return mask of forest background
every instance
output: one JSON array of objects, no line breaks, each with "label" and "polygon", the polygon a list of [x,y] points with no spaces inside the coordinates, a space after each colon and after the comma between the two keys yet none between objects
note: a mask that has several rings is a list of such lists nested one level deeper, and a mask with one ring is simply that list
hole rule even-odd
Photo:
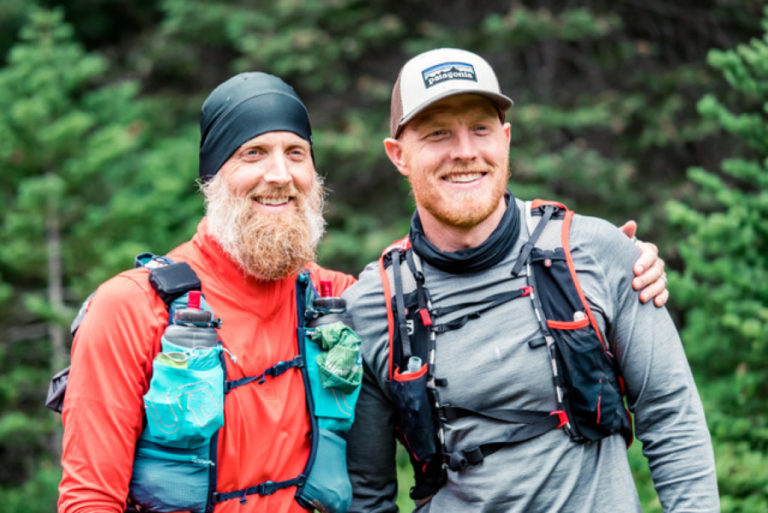
[{"label": "forest background", "polygon": [[[66,328],[83,298],[106,278],[132,265],[134,255],[147,249],[160,255],[191,235],[203,209],[196,187],[199,107],[212,87],[238,71],[261,70],[279,75],[295,87],[307,104],[313,122],[316,160],[329,188],[328,233],[319,251],[320,263],[355,274],[387,244],[406,232],[413,205],[406,184],[386,160],[381,142],[386,137],[390,89],[400,64],[415,53],[442,45],[478,51],[496,67],[504,91],[516,101],[512,110],[511,187],[517,196],[556,198],[583,213],[601,216],[618,223],[637,218],[640,237],[658,244],[670,270],[671,310],[678,324],[704,402],[714,443],[723,512],[768,512],[768,198],[768,27],[763,2],[746,0],[427,1],[292,0],[272,1],[136,0],[3,1],[0,5],[0,388],[0,503],[4,512],[52,512],[57,496],[60,418],[42,407],[50,373],[66,365],[71,341]],[[645,511],[661,511],[638,441],[629,452]],[[409,476],[402,459],[402,497],[406,496]]]}]

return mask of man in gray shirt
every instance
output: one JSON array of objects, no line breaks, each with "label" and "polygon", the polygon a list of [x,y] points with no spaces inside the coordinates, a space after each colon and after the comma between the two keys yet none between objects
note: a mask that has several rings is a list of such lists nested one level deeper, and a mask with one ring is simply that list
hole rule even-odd
[{"label": "man in gray shirt", "polygon": [[[400,247],[408,247],[428,293],[428,322],[450,328],[436,332],[427,368],[436,426],[426,436],[442,449],[442,481],[436,486],[418,487],[411,492],[421,512],[637,512],[641,509],[627,460],[625,439],[618,429],[596,440],[574,440],[560,424],[513,443],[519,425],[487,413],[505,411],[560,411],[548,345],[536,342],[542,334],[533,300],[509,297],[509,290],[528,290],[528,266],[514,267],[534,226],[526,221],[530,207],[507,192],[510,125],[504,122],[504,111],[511,106],[489,64],[473,53],[454,49],[437,49],[416,56],[402,68],[392,94],[391,137],[384,141],[387,155],[400,172],[409,179],[417,207],[408,239]],[[569,240],[572,266],[609,354],[626,386],[627,402],[664,512],[719,512],[713,453],[700,400],[676,330],[666,310],[640,303],[632,289],[632,266],[639,252],[611,223],[595,218],[575,215],[571,222]],[[396,320],[387,320],[392,272],[373,264],[345,294],[358,333],[362,336],[365,378],[348,444],[348,461],[355,497],[351,511],[370,513],[396,512],[395,436],[411,445],[397,399],[391,392],[392,358],[390,341]],[[453,454],[467,454],[483,444],[493,447],[469,463],[448,457]],[[445,413],[456,404],[473,411],[451,416]],[[427,464],[412,458],[417,470],[424,472]],[[400,380],[409,380],[405,369],[399,367]]]}]

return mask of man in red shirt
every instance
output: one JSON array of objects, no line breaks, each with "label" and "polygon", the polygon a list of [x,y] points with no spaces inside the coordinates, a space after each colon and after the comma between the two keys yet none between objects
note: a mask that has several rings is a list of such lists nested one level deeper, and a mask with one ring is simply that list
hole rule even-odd
[{"label": "man in red shirt", "polygon": [[[354,281],[351,276],[321,268],[314,263],[315,249],[324,229],[322,181],[315,171],[308,114],[295,92],[278,78],[262,73],[245,73],[228,80],[213,92],[202,107],[200,169],[207,211],[192,239],[168,253],[175,262],[187,262],[199,277],[205,299],[223,323],[218,331],[225,350],[237,359],[226,357],[227,380],[257,375],[279,361],[288,361],[298,354],[296,280],[298,272],[308,268],[313,282],[331,281],[333,295],[338,295]],[[117,513],[126,510],[135,448],[143,427],[143,396],[149,389],[153,360],[160,350],[160,338],[168,323],[168,308],[148,283],[148,269],[136,269],[119,274],[99,287],[73,343],[71,369],[63,412],[64,433],[59,512],[112,511]],[[278,482],[298,477],[305,468],[310,451],[311,422],[300,369],[292,368],[276,378],[234,389],[224,400],[224,425],[218,437],[216,490],[223,493],[244,489],[268,481]],[[249,494],[245,504],[227,499],[215,506],[215,512],[306,512],[295,499],[295,485],[267,495]]]}]

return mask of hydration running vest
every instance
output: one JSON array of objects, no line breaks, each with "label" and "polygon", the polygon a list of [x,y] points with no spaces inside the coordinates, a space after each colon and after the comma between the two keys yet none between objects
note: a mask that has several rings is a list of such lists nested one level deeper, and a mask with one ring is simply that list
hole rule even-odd
[{"label": "hydration running vest", "polygon": [[[200,280],[188,264],[145,253],[136,257],[136,266],[150,268],[149,282],[169,308],[169,322],[161,340],[161,352],[155,357],[149,389],[144,397],[146,424],[137,442],[130,487],[128,511],[172,512],[181,510],[210,513],[217,503],[234,499],[246,503],[250,494],[269,495],[282,488],[297,486],[296,499],[303,507],[330,513],[345,513],[351,503],[352,493],[346,466],[346,442],[342,436],[351,426],[361,381],[362,369],[359,353],[360,338],[351,330],[344,303],[340,298],[321,297],[313,286],[308,270],[300,273],[296,282],[299,354],[290,360],[277,362],[258,375],[232,380],[226,378],[225,350],[215,330],[221,325],[202,296]],[[303,472],[293,479],[259,483],[241,490],[222,492],[216,490],[217,441],[219,429],[223,426],[223,405],[227,393],[240,386],[257,386],[296,367],[302,373],[311,423],[311,450]],[[61,413],[69,368],[53,376],[45,404],[50,408]],[[92,295],[84,303],[72,325],[73,336],[81,323]],[[338,374],[338,365],[354,366],[353,379],[343,379]]]},{"label": "hydration running vest", "polygon": [[[574,442],[596,440],[621,432],[629,446],[633,438],[631,418],[623,403],[624,388],[615,359],[602,334],[580,286],[570,252],[569,235],[573,211],[559,203],[537,200],[526,203],[525,216],[530,237],[522,247],[512,271],[515,276],[526,267],[527,286],[489,297],[472,312],[457,319],[441,323],[441,317],[472,305],[461,305],[439,308],[432,305],[419,258],[407,237],[385,249],[378,263],[386,302],[389,337],[389,387],[395,411],[395,427],[398,438],[407,450],[415,473],[415,484],[410,494],[414,500],[424,499],[435,493],[446,481],[446,467],[456,472],[481,463],[486,456],[505,446],[531,439],[552,429],[563,428]],[[558,408],[552,412],[511,409],[479,411],[468,405],[441,405],[439,394],[442,379],[434,376],[436,337],[441,333],[460,328],[486,311],[518,298],[530,299],[539,325],[539,335],[527,342],[532,349],[545,348],[550,359]],[[476,416],[515,424],[516,428],[508,437],[461,449],[445,447],[442,423],[465,416]]]}]

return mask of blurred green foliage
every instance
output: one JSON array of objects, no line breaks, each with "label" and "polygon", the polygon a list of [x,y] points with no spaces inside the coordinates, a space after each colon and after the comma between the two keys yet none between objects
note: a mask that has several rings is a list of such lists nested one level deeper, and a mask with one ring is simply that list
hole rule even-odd
[{"label": "blurred green foliage", "polygon": [[729,50],[711,50],[707,61],[722,73],[733,91],[725,95],[707,94],[697,105],[702,116],[713,121],[744,144],[741,152],[723,161],[719,172],[696,167],[689,169],[688,176],[698,187],[699,196],[669,203],[668,208],[671,220],[680,224],[687,234],[678,247],[686,268],[673,276],[673,286],[680,291],[679,301],[686,311],[686,325],[682,332],[691,363],[701,384],[715,446],[723,512],[768,511],[768,376],[765,371],[768,340],[768,117],[768,20],[763,21],[764,35]]},{"label": "blurred green foliage", "polygon": [[[58,478],[59,419],[41,407],[48,376],[67,355],[51,333],[64,331],[79,302],[104,279],[129,266],[139,251],[165,252],[190,235],[204,209],[194,181],[197,175],[198,113],[203,99],[215,85],[240,70],[262,70],[282,76],[298,90],[312,115],[316,161],[329,189],[328,233],[318,252],[321,264],[355,273],[391,241],[405,234],[413,206],[407,185],[386,159],[381,142],[388,134],[389,93],[400,64],[417,52],[442,45],[464,47],[483,54],[497,70],[503,88],[516,102],[508,117],[512,124],[512,191],[522,197],[556,197],[582,212],[621,222],[632,216],[640,222],[640,237],[657,242],[671,269],[672,304],[702,394],[715,445],[724,512],[768,511],[766,336],[768,266],[766,261],[768,53],[761,26],[762,0],[605,1],[401,1],[318,0],[304,1],[180,0],[6,0],[0,6],[0,278],[0,500],[3,511],[47,512],[53,509]],[[660,509],[637,443],[629,456],[646,512]],[[401,457],[401,505],[409,511],[407,458]]]}]

